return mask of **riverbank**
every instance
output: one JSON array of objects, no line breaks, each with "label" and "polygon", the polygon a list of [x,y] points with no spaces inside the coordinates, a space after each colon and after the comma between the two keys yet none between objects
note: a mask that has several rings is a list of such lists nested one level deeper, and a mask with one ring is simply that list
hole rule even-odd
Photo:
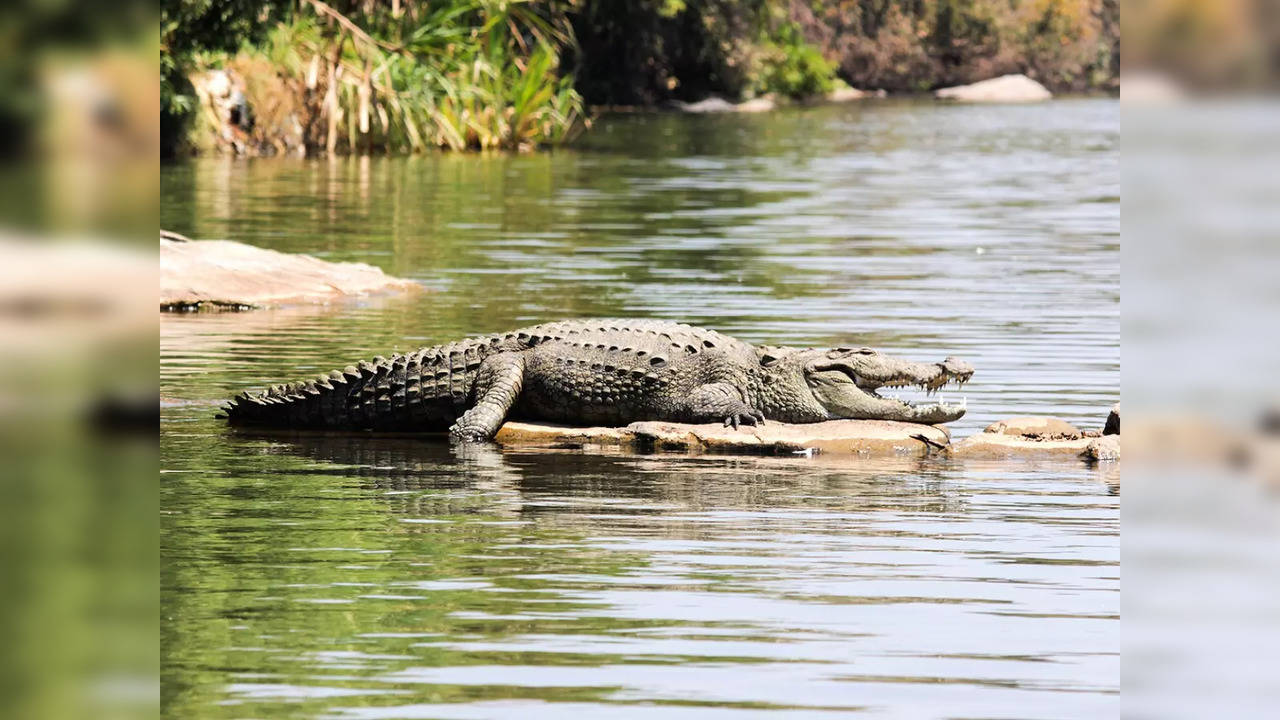
[{"label": "riverbank", "polygon": [[1054,92],[1113,90],[1118,79],[1118,5],[1110,0],[1018,0],[1000,8],[964,1],[941,4],[886,3],[876,9],[838,6],[817,11],[801,0],[768,0],[760,4],[608,3],[591,0],[572,4],[555,0],[495,5],[474,0],[453,0],[431,8],[370,6],[341,11],[319,0],[302,0],[295,6],[249,5],[228,10],[183,5],[162,10],[162,148],[165,154],[281,155],[390,154],[438,149],[527,151],[569,143],[590,127],[590,114],[599,108],[709,107],[719,99],[745,113],[874,87],[890,93],[922,93],[1020,74]]}]

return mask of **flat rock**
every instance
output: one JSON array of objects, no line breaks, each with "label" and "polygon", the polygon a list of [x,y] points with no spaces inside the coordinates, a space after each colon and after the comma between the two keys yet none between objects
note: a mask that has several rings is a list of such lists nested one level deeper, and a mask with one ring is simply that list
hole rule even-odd
[{"label": "flat rock", "polygon": [[951,445],[949,451],[953,457],[978,458],[1008,458],[1015,457],[1044,458],[1049,457],[1076,458],[1085,453],[1092,439],[1075,426],[1059,418],[1044,416],[1017,416],[998,421],[985,428],[983,432],[970,436]]},{"label": "flat rock", "polygon": [[1022,437],[1035,440],[1078,440],[1085,436],[1083,432],[1075,426],[1059,418],[1046,416],[1018,416],[998,421],[984,429],[984,433]]},{"label": "flat rock", "polygon": [[949,443],[949,433],[944,427],[898,422],[866,420],[839,420],[810,424],[791,424],[768,422],[762,426],[744,426],[737,430],[718,424],[688,424],[651,421],[634,423],[625,427],[569,427],[537,423],[507,422],[494,439],[504,446],[541,446],[564,447],[605,446],[650,447],[660,450],[764,454],[778,454],[816,450],[824,453],[871,456],[923,456],[931,450],[931,446],[913,436],[922,436],[942,447]]},{"label": "flat rock", "polygon": [[386,275],[381,269],[363,263],[326,261],[307,255],[289,254],[226,240],[194,241],[163,232],[160,241],[160,305],[162,309],[193,309],[205,304],[238,308],[309,303],[324,303],[376,293],[402,292],[420,289],[418,283]]},{"label": "flat rock", "polygon": [[559,425],[513,421],[508,421],[499,430],[494,439],[498,444],[506,446],[559,447],[601,446],[606,447],[629,446],[635,443],[635,438],[629,433],[627,428],[613,427],[576,427]]},{"label": "flat rock", "polygon": [[1079,458],[1094,438],[1062,439],[1053,440],[1029,438],[1025,436],[983,432],[965,438],[949,446],[949,451],[952,457],[998,459],[1011,458]]},{"label": "flat rock", "polygon": [[777,106],[774,100],[768,97],[759,97],[738,104],[733,107],[733,111],[737,112],[746,113],[765,112],[774,110]]},{"label": "flat rock", "polygon": [[740,103],[733,103],[724,99],[712,96],[692,103],[673,101],[670,106],[682,112],[696,114],[729,113],[749,113],[770,111],[776,108],[776,103],[772,98],[766,97],[757,98]]},{"label": "flat rock", "polygon": [[868,97],[868,93],[862,90],[850,87],[843,87],[832,91],[828,94],[826,99],[831,102],[848,102],[863,99]]},{"label": "flat rock", "polygon": [[709,97],[696,102],[672,101],[671,106],[682,112],[698,114],[734,112],[736,108],[734,104],[722,98],[716,97]]},{"label": "flat rock", "polygon": [[935,91],[935,97],[963,102],[1011,103],[1020,102],[1036,102],[1051,99],[1052,95],[1043,85],[1023,74],[1010,74],[967,85],[945,88]]},{"label": "flat rock", "polygon": [[827,102],[834,103],[852,102],[860,100],[871,99],[882,99],[888,97],[888,93],[885,89],[865,90],[850,87],[836,88],[821,99]]},{"label": "flat rock", "polygon": [[1176,104],[1186,100],[1186,90],[1169,76],[1157,73],[1132,71],[1122,75],[1119,81],[1119,93],[1121,104],[1128,105],[1163,106]]}]

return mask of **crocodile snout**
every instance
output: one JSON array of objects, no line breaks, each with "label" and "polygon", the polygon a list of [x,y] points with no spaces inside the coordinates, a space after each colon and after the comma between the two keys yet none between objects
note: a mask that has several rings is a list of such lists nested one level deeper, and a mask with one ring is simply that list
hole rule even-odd
[{"label": "crocodile snout", "polygon": [[953,356],[948,356],[940,365],[943,371],[958,381],[963,382],[967,381],[974,373],[974,367],[968,363],[960,359]]}]

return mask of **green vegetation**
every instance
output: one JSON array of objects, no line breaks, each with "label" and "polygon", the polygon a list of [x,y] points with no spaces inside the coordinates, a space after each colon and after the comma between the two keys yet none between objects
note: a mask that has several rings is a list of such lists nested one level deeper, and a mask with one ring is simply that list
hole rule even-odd
[{"label": "green vegetation", "polygon": [[[430,149],[524,149],[565,140],[584,125],[581,99],[572,86],[572,77],[559,74],[560,52],[573,44],[562,0],[452,0],[440,3],[323,2],[214,4],[206,0],[176,0],[165,5],[162,17],[162,111],[179,122],[170,123],[170,129],[188,128],[189,134],[169,138],[177,145],[210,152],[224,143],[248,153],[407,151]],[[237,114],[227,123],[219,102]],[[241,41],[235,48],[227,46],[228,35]]]},{"label": "green vegetation", "polygon": [[590,104],[654,105],[671,99],[696,100],[713,93],[734,99],[765,91],[794,96],[825,91],[836,76],[856,88],[914,92],[981,80],[1007,73],[1023,72],[1058,92],[1110,87],[1119,73],[1119,0],[748,0],[739,3],[726,0],[586,0],[571,17],[584,57],[577,65],[577,87]]},{"label": "green vegetation", "polygon": [[[697,101],[713,94],[735,100],[767,93],[798,99],[828,93],[842,81],[857,88],[917,92],[1022,71],[1058,92],[1110,87],[1119,73],[1119,0],[482,0],[333,0],[164,0],[161,19],[162,119],[166,149],[249,152],[398,152],[434,149],[526,149],[568,141],[587,124],[584,106],[656,106],[671,100]],[[224,121],[238,107],[253,116]]]},{"label": "green vegetation", "polygon": [[770,37],[766,37],[759,45],[757,70],[752,74],[752,90],[757,94],[775,93],[797,99],[828,94],[833,90],[837,81],[835,64],[827,60],[818,48],[806,42],[798,25],[786,22]]},{"label": "green vegetation", "polygon": [[892,91],[917,91],[973,82],[1007,73],[1025,73],[1056,91],[1075,91],[1107,86],[1119,72],[1119,0],[842,0],[829,3],[813,3],[809,11],[796,13],[807,36],[815,40],[826,56],[838,62],[841,77],[857,88],[882,88]]}]

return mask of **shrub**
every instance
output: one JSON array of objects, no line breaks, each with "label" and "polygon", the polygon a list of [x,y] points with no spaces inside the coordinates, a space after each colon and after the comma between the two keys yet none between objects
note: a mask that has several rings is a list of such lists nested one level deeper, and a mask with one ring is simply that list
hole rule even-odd
[{"label": "shrub", "polygon": [[797,99],[828,94],[834,89],[836,77],[834,64],[827,61],[819,49],[805,42],[798,26],[787,22],[771,38],[764,40],[759,47],[757,61],[758,70],[753,80],[751,89],[757,94],[775,93]]},{"label": "shrub", "polygon": [[344,16],[327,4],[303,1],[300,9],[269,26],[256,41],[246,43],[236,54],[214,51],[193,53],[189,71],[194,79],[206,67],[232,70],[256,118],[251,127],[220,133],[217,125],[226,121],[206,111],[193,129],[201,137],[189,144],[198,148],[218,145],[218,136],[236,135],[236,149],[263,155],[297,147],[328,152],[415,151],[430,149],[526,149],[567,140],[587,123],[572,77],[559,73],[561,51],[574,43],[563,0],[459,0],[410,6],[396,14],[379,5]]}]

